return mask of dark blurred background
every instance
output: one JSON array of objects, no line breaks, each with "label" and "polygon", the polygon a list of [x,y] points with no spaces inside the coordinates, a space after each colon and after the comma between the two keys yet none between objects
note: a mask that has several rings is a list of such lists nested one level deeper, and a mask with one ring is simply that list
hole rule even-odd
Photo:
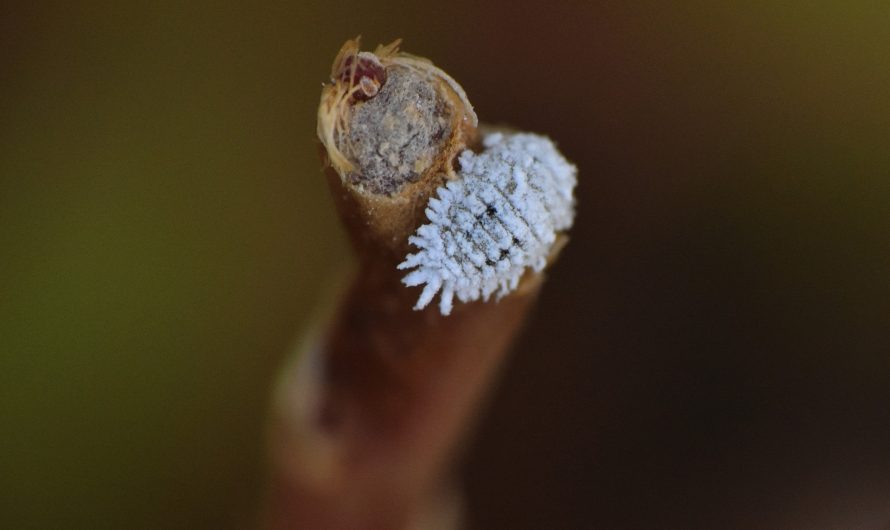
[{"label": "dark blurred background", "polygon": [[835,2],[587,2],[275,3],[49,3],[0,6],[0,528],[236,528],[250,525],[262,490],[264,409],[276,369],[349,252],[319,173],[314,130],[319,88],[342,41],[361,32],[368,47],[403,36],[406,50],[431,58],[462,83],[483,119],[548,133],[580,168],[578,224],[492,400],[466,464],[472,527],[482,529],[727,529],[806,528],[879,530],[890,520],[890,4]]}]

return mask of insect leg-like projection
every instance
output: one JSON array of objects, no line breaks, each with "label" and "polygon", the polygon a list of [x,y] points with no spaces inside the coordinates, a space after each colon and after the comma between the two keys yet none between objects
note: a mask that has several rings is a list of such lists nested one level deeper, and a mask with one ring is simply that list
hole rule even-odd
[{"label": "insect leg-like projection", "polygon": [[550,140],[542,136],[525,133],[493,133],[484,138],[484,152],[475,154],[469,150],[461,153],[459,178],[438,189],[438,197],[429,199],[426,215],[430,222],[421,226],[408,241],[420,250],[408,255],[398,268],[413,269],[402,281],[409,286],[425,285],[414,309],[423,309],[440,292],[440,312],[446,315],[451,312],[454,295],[463,302],[489,298],[496,290],[498,298],[515,289],[526,268],[542,271],[558,233],[569,229],[574,219],[574,191],[577,169],[561,155]]}]

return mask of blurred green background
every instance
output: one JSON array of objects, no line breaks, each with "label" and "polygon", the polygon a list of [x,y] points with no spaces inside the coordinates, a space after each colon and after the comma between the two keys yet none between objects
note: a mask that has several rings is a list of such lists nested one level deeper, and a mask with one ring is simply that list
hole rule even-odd
[{"label": "blurred green background", "polygon": [[890,6],[885,2],[616,2],[242,3],[4,3],[0,10],[0,515],[2,528],[234,528],[250,526],[262,491],[264,411],[273,374],[336,270],[349,254],[319,172],[314,130],[319,88],[342,41],[361,32],[368,47],[403,36],[406,50],[431,58],[462,83],[482,119],[549,133],[580,167],[578,225],[495,396],[467,463],[471,521],[478,528],[879,528],[890,519],[890,191]]}]

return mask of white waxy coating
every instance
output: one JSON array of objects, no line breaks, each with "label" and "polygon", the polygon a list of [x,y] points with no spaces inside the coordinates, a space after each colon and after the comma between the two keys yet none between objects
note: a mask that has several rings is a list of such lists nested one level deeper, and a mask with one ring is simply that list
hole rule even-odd
[{"label": "white waxy coating", "polygon": [[441,291],[439,307],[442,314],[450,315],[454,295],[463,302],[489,298],[496,290],[498,298],[515,289],[525,269],[542,270],[558,233],[571,227],[574,216],[574,191],[577,169],[562,156],[549,138],[529,133],[491,133],[484,138],[484,152],[476,154],[468,150],[460,154],[460,178],[438,189],[438,196],[429,200],[426,215],[430,222],[421,226],[408,241],[420,250],[408,256],[397,268],[413,270],[402,279],[407,286],[425,285],[414,309],[423,309]]}]

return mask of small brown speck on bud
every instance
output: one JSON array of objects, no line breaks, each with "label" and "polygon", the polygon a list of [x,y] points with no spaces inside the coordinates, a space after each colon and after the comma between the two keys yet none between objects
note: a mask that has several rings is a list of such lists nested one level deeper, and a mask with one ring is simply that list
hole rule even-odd
[{"label": "small brown speck on bud", "polygon": [[375,96],[386,81],[386,70],[377,57],[369,52],[359,52],[354,55],[349,55],[344,58],[340,71],[335,75],[335,79],[347,84],[351,87],[359,87],[352,94],[353,99],[359,101],[365,101]]}]

